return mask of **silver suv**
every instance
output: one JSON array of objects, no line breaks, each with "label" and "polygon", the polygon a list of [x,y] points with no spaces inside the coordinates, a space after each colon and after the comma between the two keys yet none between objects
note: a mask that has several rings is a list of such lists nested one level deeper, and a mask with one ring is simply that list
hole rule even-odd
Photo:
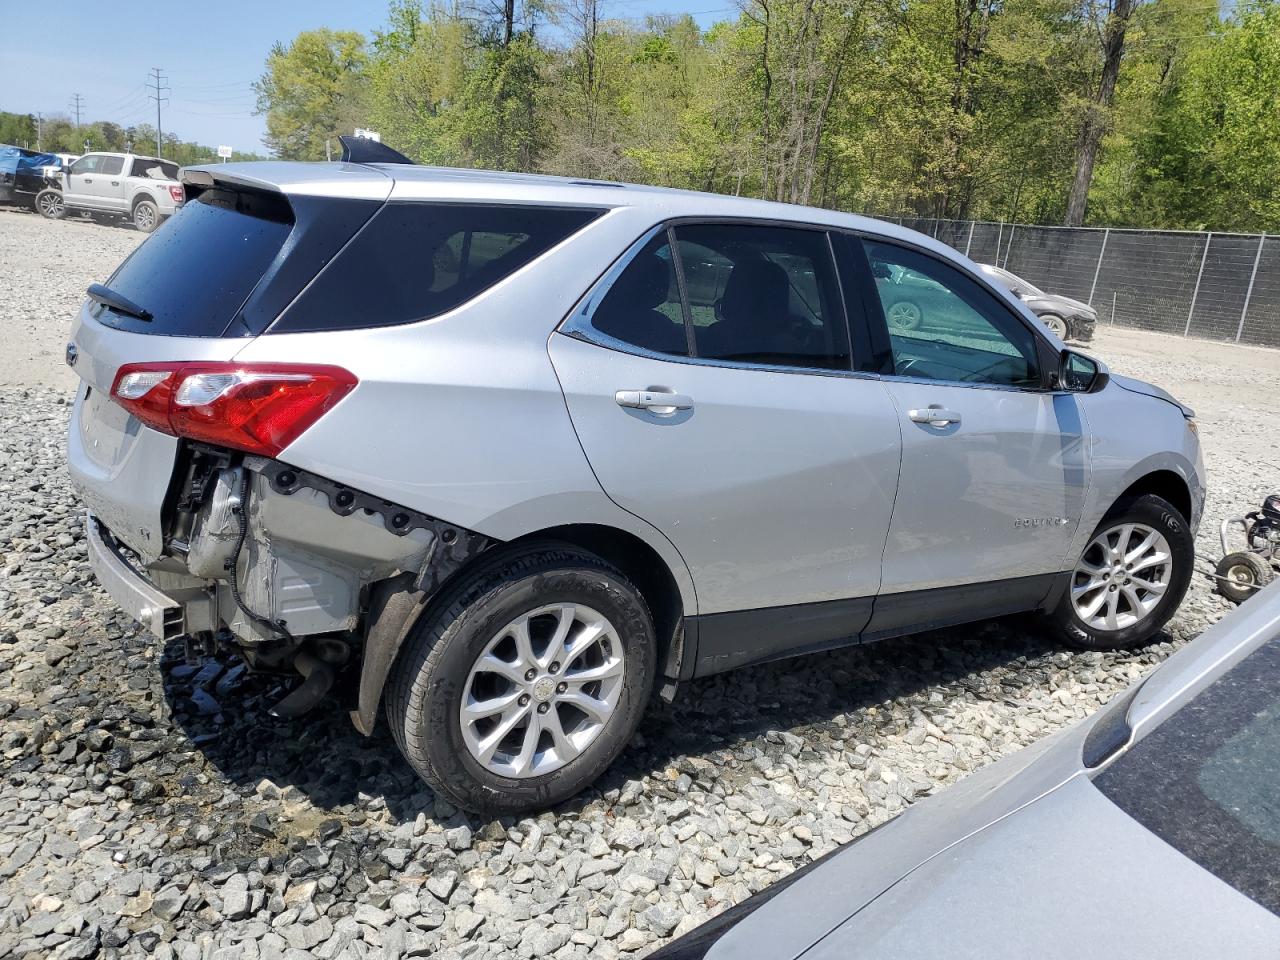
[{"label": "silver suv", "polygon": [[[1170,618],[1188,585],[1205,486],[1193,414],[1156,387],[1117,376],[1053,338],[1022,303],[950,249],[908,229],[826,210],[620,184],[380,164],[279,162],[188,169],[184,208],[88,296],[66,354],[81,379],[69,435],[70,470],[89,510],[89,556],[105,588],[162,641],[185,636],[194,649],[235,648],[253,668],[306,677],[273,711],[289,718],[316,704],[345,673],[352,723],[368,735],[381,708],[407,761],[438,792],[463,807],[498,814],[551,805],[590,785],[628,741],[651,694],[671,697],[681,682],[743,665],[1021,611],[1039,611],[1067,642],[1097,649],[1144,642]],[[889,268],[937,283],[930,326],[914,331],[888,326],[878,276]]]}]

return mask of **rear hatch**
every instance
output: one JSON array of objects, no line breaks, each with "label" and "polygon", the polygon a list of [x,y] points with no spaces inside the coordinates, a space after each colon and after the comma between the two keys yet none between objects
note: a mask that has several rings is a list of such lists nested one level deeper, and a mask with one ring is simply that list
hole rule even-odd
[{"label": "rear hatch", "polygon": [[[369,168],[274,164],[265,169],[258,165],[229,165],[216,171],[194,170],[187,173],[185,207],[133,253],[104,284],[112,294],[139,308],[141,315],[93,301],[86,301],[74,323],[66,357],[81,380],[70,426],[68,458],[71,477],[90,511],[147,564],[163,553],[164,509],[181,440],[149,427],[109,397],[121,367],[127,364],[230,360],[266,328],[373,214],[391,189],[392,179]],[[343,192],[342,174],[359,176],[356,198],[325,195]],[[262,172],[286,175],[289,183],[267,182]]]}]

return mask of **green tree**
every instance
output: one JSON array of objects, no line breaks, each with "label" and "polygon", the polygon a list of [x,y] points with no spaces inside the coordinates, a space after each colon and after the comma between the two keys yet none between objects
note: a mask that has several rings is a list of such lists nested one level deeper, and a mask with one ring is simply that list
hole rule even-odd
[{"label": "green tree", "polygon": [[0,144],[14,145],[36,150],[37,130],[35,115],[0,112]]},{"label": "green tree", "polygon": [[356,32],[320,29],[302,32],[287,46],[277,43],[268,55],[265,72],[253,86],[258,98],[258,112],[266,116],[267,134],[263,142],[281,158],[311,160],[325,159],[328,151],[337,147],[336,136],[351,133],[355,126],[365,123],[365,104],[367,52],[364,37]]}]

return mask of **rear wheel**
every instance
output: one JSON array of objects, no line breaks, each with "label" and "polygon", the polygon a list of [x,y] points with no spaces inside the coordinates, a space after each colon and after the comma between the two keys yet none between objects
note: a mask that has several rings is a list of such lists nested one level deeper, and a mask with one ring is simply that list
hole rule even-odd
[{"label": "rear wheel", "polygon": [[158,207],[151,200],[142,200],[134,205],[132,219],[136,229],[144,233],[151,233],[156,229],[159,223]]},{"label": "rear wheel", "polygon": [[66,217],[66,208],[62,192],[54,188],[47,188],[40,191],[36,196],[34,202],[35,209],[45,218],[57,220]]},{"label": "rear wheel", "polygon": [[415,627],[398,659],[388,692],[386,711],[396,744],[414,769],[435,791],[461,807],[490,815],[511,814],[551,806],[578,793],[596,779],[618,755],[636,729],[654,682],[656,647],[650,613],[639,591],[618,571],[593,555],[550,544],[497,556],[440,600]]},{"label": "rear wheel", "polygon": [[1175,612],[1189,586],[1194,560],[1194,541],[1186,521],[1170,503],[1155,495],[1145,495],[1120,501],[1097,528],[1074,566],[1067,589],[1051,617],[1061,637],[1072,645],[1088,649],[1111,649],[1139,645],[1149,640]]},{"label": "rear wheel", "polygon": [[1218,564],[1216,570],[1218,592],[1223,596],[1237,603],[1243,602],[1273,579],[1273,571],[1269,563],[1259,555],[1249,552],[1241,551],[1226,555]]}]

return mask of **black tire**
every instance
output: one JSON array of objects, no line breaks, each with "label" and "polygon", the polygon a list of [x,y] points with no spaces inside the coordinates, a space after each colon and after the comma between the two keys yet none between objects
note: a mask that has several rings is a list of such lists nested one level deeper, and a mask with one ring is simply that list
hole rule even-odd
[{"label": "black tire", "polygon": [[[385,710],[394,739],[411,766],[433,790],[461,808],[492,816],[544,809],[576,795],[597,779],[619,754],[636,730],[653,687],[656,665],[656,640],[649,609],[639,591],[616,569],[596,556],[564,545],[544,543],[501,552],[444,592],[429,608],[407,638],[388,681]],[[595,739],[573,760],[546,775],[523,778],[503,777],[483,767],[465,745],[459,711],[470,670],[492,637],[515,618],[544,604],[569,601],[585,604],[608,618],[622,641],[624,665],[623,688],[613,713]]]},{"label": "black tire", "polygon": [[45,188],[37,193],[33,203],[34,210],[47,219],[56,220],[64,219],[66,213],[66,207],[61,191],[55,188]]},{"label": "black tire", "polygon": [[144,233],[152,233],[159,226],[160,218],[157,205],[153,201],[144,199],[134,204],[132,211],[132,222],[136,229]]},{"label": "black tire", "polygon": [[1108,650],[1139,646],[1147,642],[1167,623],[1179,606],[1190,584],[1194,562],[1194,540],[1186,519],[1169,502],[1157,496],[1148,494],[1119,501],[1090,535],[1090,542],[1105,530],[1120,523],[1142,523],[1163,534],[1170,547],[1172,569],[1169,582],[1160,600],[1145,617],[1126,627],[1113,631],[1092,626],[1080,618],[1072,602],[1071,589],[1075,576],[1071,573],[1068,585],[1055,609],[1049,613],[1050,622],[1061,639],[1070,646],[1091,650]]},{"label": "black tire", "polygon": [[1215,571],[1217,590],[1221,595],[1236,603],[1240,603],[1247,599],[1273,579],[1274,572],[1270,564],[1259,555],[1245,551],[1230,553],[1219,562]]}]

